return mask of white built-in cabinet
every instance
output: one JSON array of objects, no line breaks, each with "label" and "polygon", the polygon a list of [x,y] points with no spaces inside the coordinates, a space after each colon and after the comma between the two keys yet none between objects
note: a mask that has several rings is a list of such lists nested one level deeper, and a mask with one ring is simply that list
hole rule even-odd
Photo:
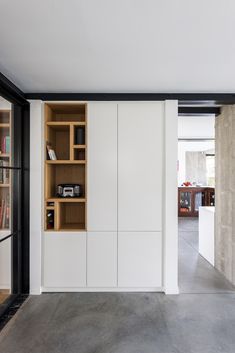
[{"label": "white built-in cabinet", "polygon": [[44,287],[53,288],[77,288],[86,286],[86,232],[67,232],[69,233],[61,232],[46,232],[44,239],[44,277],[43,279]]},{"label": "white built-in cabinet", "polygon": [[117,287],[117,232],[87,232],[87,252],[88,256],[87,261],[87,285],[90,287]]},{"label": "white built-in cabinet", "polygon": [[88,231],[117,231],[117,159],[117,104],[113,103],[90,103],[88,106],[88,135],[88,152],[87,181],[88,185],[87,189],[88,199],[87,207],[88,211]]},{"label": "white built-in cabinet", "polygon": [[163,239],[164,229],[163,225],[164,209],[164,179],[165,148],[164,133],[165,102],[92,102],[88,103],[87,126],[87,232],[45,232],[43,244],[43,290],[137,290],[141,289],[160,290],[163,286],[162,274],[163,270]]},{"label": "white built-in cabinet", "polygon": [[160,288],[162,285],[162,273],[161,275],[162,267],[162,236],[160,232],[120,232],[118,240],[118,285],[121,287],[151,287]]},{"label": "white built-in cabinet", "polygon": [[118,105],[118,231],[161,231],[162,227],[162,194],[163,192],[162,183],[163,137],[163,103],[122,103]]}]

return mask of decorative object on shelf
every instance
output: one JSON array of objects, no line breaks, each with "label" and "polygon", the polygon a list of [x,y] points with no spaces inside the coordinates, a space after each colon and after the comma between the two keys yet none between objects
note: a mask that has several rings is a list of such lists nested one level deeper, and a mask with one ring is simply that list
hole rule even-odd
[{"label": "decorative object on shelf", "polygon": [[191,182],[187,181],[183,183],[182,186],[183,186],[187,187],[192,186]]},{"label": "decorative object on shelf", "polygon": [[82,127],[77,127],[76,130],[76,144],[79,145],[84,145],[85,143],[85,129]]},{"label": "decorative object on shelf", "polygon": [[82,196],[82,188],[80,184],[59,184],[57,187],[57,196],[60,197],[65,197],[63,198],[70,197],[78,197]]},{"label": "decorative object on shelf", "polygon": [[54,211],[52,210],[48,211],[47,212],[47,217],[46,221],[47,225],[47,229],[54,229]]},{"label": "decorative object on shelf", "polygon": [[52,148],[52,147],[51,143],[47,142],[47,149],[48,155],[50,160],[57,160],[57,158],[55,152]]}]

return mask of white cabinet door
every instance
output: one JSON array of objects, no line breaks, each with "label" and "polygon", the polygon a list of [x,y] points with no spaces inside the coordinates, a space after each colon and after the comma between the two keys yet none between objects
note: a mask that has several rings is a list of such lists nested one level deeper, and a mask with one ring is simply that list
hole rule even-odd
[{"label": "white cabinet door", "polygon": [[117,103],[89,103],[88,106],[88,186],[87,190],[88,194],[88,231],[117,231]]},{"label": "white cabinet door", "polygon": [[82,232],[73,233],[51,232],[46,232],[44,235],[44,287],[66,288],[79,287],[86,287],[86,233]]},{"label": "white cabinet door", "polygon": [[93,287],[117,287],[117,232],[88,232],[87,251],[87,282],[88,286]]},{"label": "white cabinet door", "polygon": [[118,235],[118,287],[137,287],[141,288],[146,287],[153,287],[155,288],[162,287],[162,236],[160,232],[120,232]]},{"label": "white cabinet door", "polygon": [[118,104],[118,231],[158,231],[162,230],[162,197],[163,155],[163,125],[164,105],[161,101],[156,103],[133,102]]}]

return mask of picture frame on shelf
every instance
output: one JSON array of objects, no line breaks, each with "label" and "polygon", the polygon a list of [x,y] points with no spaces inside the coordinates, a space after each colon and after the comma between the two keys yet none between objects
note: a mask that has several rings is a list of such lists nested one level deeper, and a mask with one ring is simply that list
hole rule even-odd
[{"label": "picture frame on shelf", "polygon": [[47,142],[47,150],[48,156],[50,160],[57,160],[57,157],[55,152],[53,148],[52,147],[51,143]]}]

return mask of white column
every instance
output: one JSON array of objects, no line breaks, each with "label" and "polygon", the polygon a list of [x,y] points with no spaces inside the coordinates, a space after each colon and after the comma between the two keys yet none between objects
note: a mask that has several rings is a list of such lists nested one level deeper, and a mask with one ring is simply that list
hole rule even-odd
[{"label": "white column", "polygon": [[43,109],[44,105],[42,101],[38,100],[32,101],[30,103],[30,294],[41,294],[41,259],[42,237],[43,222],[42,211],[43,185],[43,150],[44,152],[43,143]]},{"label": "white column", "polygon": [[164,213],[163,217],[164,233],[164,243],[163,247],[164,251],[164,286],[166,294],[178,294],[179,291],[178,286],[178,234],[177,201],[177,162],[178,134],[177,130],[178,120],[178,101],[166,101],[165,104],[165,169],[164,202]]}]

